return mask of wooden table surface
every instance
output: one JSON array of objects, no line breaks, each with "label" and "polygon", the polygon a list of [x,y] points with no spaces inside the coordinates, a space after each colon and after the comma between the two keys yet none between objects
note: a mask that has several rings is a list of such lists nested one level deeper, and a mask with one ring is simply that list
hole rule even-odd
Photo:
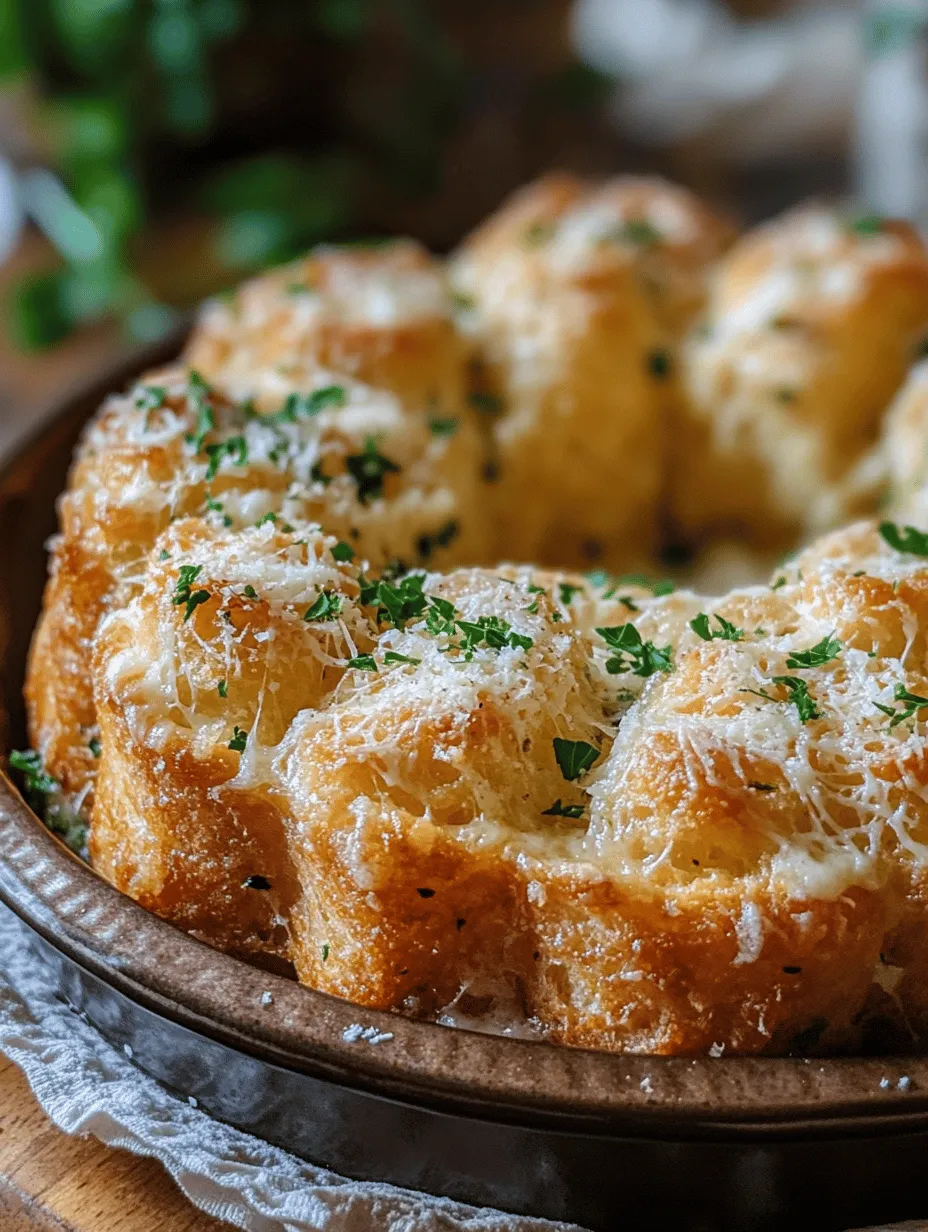
[{"label": "wooden table surface", "polygon": [[72,1138],[55,1128],[40,1109],[19,1069],[0,1055],[0,1227],[5,1232],[209,1232],[231,1227],[194,1209],[158,1162],[107,1147],[94,1138]]},{"label": "wooden table surface", "polygon": [[[231,1226],[202,1214],[187,1201],[160,1163],[106,1147],[94,1138],[74,1139],[56,1129],[41,1111],[20,1071],[0,1054],[0,1229],[4,1232],[207,1232]],[[114,328],[97,326],[42,355],[23,356],[0,333],[0,457],[32,430],[42,410],[60,393],[89,376],[103,363],[117,354],[122,345]],[[41,244],[33,237],[0,273],[0,295],[14,273],[34,265],[42,256]]]}]

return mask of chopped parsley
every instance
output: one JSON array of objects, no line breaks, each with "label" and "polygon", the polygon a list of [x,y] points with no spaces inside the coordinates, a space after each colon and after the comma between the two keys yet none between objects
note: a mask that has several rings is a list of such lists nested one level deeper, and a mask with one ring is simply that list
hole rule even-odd
[{"label": "chopped parsley", "polygon": [[321,460],[317,460],[312,466],[310,470],[310,476],[313,481],[321,484],[326,488],[332,481],[332,477],[325,474],[322,469],[322,464]]},{"label": "chopped parsley", "polygon": [[417,551],[421,559],[426,560],[432,555],[437,548],[447,548],[459,533],[459,526],[456,520],[450,520],[432,535],[421,535],[417,541]]},{"label": "chopped parsley", "polygon": [[880,711],[891,718],[890,729],[907,720],[918,715],[921,710],[928,708],[928,698],[909,692],[903,685],[897,685],[894,692],[895,700],[903,703],[903,707],[899,710],[894,710],[890,707],[878,703],[874,703]]},{"label": "chopped parsley", "polygon": [[377,672],[378,668],[375,660],[373,656],[369,654],[361,654],[353,658],[348,661],[348,666],[355,669],[370,672]]},{"label": "chopped parsley", "polygon": [[375,582],[361,581],[360,602],[368,607],[377,604],[377,623],[392,625],[398,629],[403,629],[407,622],[419,618],[425,613],[430,601],[423,592],[425,574],[415,573],[401,578],[394,584],[382,578]]},{"label": "chopped parsley", "polygon": [[23,776],[24,795],[32,807],[38,811],[37,805],[44,804],[44,797],[57,791],[59,787],[58,781],[44,770],[40,754],[36,750],[28,749],[26,750],[12,750],[9,755],[9,766]]},{"label": "chopped parsley", "polygon": [[88,743],[88,747],[93,757],[97,760],[101,755],[102,750],[100,740],[96,737],[92,737]]},{"label": "chopped parsley", "polygon": [[502,413],[504,406],[502,399],[497,395],[486,392],[474,392],[469,395],[468,401],[475,410],[488,415],[497,415]]},{"label": "chopped parsley", "polygon": [[771,586],[771,590],[775,591],[780,589],[787,584],[787,580],[786,576],[779,576]]},{"label": "chopped parsley", "polygon": [[443,418],[437,417],[430,417],[428,423],[431,434],[437,438],[449,438],[455,435],[459,426],[459,420],[454,417]]},{"label": "chopped parsley", "polygon": [[601,753],[594,745],[584,741],[576,741],[554,737],[553,746],[556,760],[565,780],[571,782],[582,776],[595,762]]},{"label": "chopped parsley", "polygon": [[133,400],[136,408],[143,411],[147,414],[154,410],[161,408],[166,403],[167,392],[164,387],[152,385],[141,385],[136,387]]},{"label": "chopped parsley", "polygon": [[337,562],[344,563],[352,561],[355,557],[355,553],[352,547],[347,543],[343,541],[339,541],[331,550],[331,554]]},{"label": "chopped parsley", "polygon": [[885,222],[884,217],[871,213],[850,218],[847,224],[850,230],[862,236],[872,236],[881,234],[884,228]]},{"label": "chopped parsley", "polygon": [[211,481],[219,470],[222,460],[227,457],[232,458],[234,466],[245,466],[248,461],[248,447],[246,439],[243,435],[237,435],[219,443],[208,445],[205,449],[208,459],[208,463],[205,478],[207,482]]},{"label": "chopped parsley", "polygon": [[705,613],[701,613],[690,622],[690,627],[703,641],[722,640],[737,642],[743,640],[745,636],[744,630],[739,628],[719,615],[715,615],[711,618],[717,622],[718,628],[713,630],[710,626],[710,617]]},{"label": "chopped parsley", "polygon": [[206,589],[193,590],[192,586],[202,569],[202,565],[184,565],[179,568],[178,580],[172,600],[174,606],[185,605],[184,623],[188,621],[197,606],[209,600],[210,594]]},{"label": "chopped parsley", "polygon": [[329,590],[323,590],[309,609],[304,613],[303,620],[309,622],[323,622],[330,621],[336,618],[342,610],[343,602],[343,597]]},{"label": "chopped parsley", "polygon": [[243,590],[244,597],[254,600],[258,599],[258,595],[253,585],[247,584]]},{"label": "chopped parsley", "polygon": [[575,595],[584,593],[584,586],[564,582],[560,582],[558,587],[560,602],[565,606],[569,606],[572,600]]},{"label": "chopped parsley", "polygon": [[324,943],[321,948],[322,960],[323,963],[327,962],[330,952],[330,947],[329,943]]},{"label": "chopped parsley", "polygon": [[228,744],[228,748],[233,751],[239,752],[243,752],[246,747],[248,736],[248,732],[235,725],[233,729],[233,735]]},{"label": "chopped parsley", "polygon": [[407,656],[393,651],[387,651],[384,656],[384,661],[385,665],[402,664],[418,666],[421,662],[421,659]]},{"label": "chopped parsley", "polygon": [[923,557],[928,557],[928,535],[909,525],[900,528],[896,523],[885,521],[879,525],[879,533],[886,543],[897,551]]},{"label": "chopped parsley", "polygon": [[647,356],[647,367],[650,374],[657,380],[664,380],[670,375],[672,368],[672,358],[667,350],[654,350]]},{"label": "chopped parsley", "polygon": [[188,434],[187,441],[194,446],[194,453],[199,453],[202,448],[205,438],[216,426],[215,415],[210,400],[212,389],[198,372],[191,370],[188,377],[187,396],[188,406],[195,412],[196,418],[194,433]]},{"label": "chopped parsley", "polygon": [[832,635],[828,635],[813,647],[805,651],[792,651],[786,662],[786,668],[791,669],[807,669],[822,666],[834,660],[840,656],[843,644]]},{"label": "chopped parsley", "polygon": [[551,807],[542,812],[542,816],[548,816],[563,817],[573,819],[578,819],[582,817],[585,810],[584,805],[564,805],[559,797]]},{"label": "chopped parsley", "polygon": [[664,236],[648,219],[640,218],[627,220],[610,232],[607,238],[617,242],[631,243],[643,247],[650,247],[659,244]]},{"label": "chopped parsley", "polygon": [[455,621],[457,614],[457,610],[451,602],[440,597],[430,596],[428,600],[429,606],[426,615],[426,625],[429,632],[434,636],[453,635],[455,631]]},{"label": "chopped parsley", "polygon": [[[803,723],[823,717],[817,707],[816,700],[810,692],[807,684],[799,678],[788,676],[776,676],[772,678],[772,683],[783,686],[787,692],[786,702],[796,706],[800,719]],[[741,692],[751,693],[773,703],[778,700],[764,690],[745,689]]]},{"label": "chopped parsley", "polygon": [[228,682],[224,679],[218,682],[217,689],[219,697],[224,699],[227,698],[228,692]]},{"label": "chopped parsley", "polygon": [[471,622],[458,619],[455,623],[463,638],[459,648],[463,650],[465,659],[470,660],[475,649],[481,646],[496,650],[508,647],[528,650],[532,648],[533,642],[531,638],[514,632],[508,622],[497,616],[481,616],[477,621]]},{"label": "chopped parsley", "polygon": [[346,469],[355,481],[358,491],[358,498],[362,504],[368,504],[382,496],[385,478],[390,473],[399,473],[401,468],[393,461],[379,452],[373,437],[368,437],[365,442],[364,453],[347,455],[345,459]]},{"label": "chopped parsley", "polygon": [[670,672],[673,668],[672,646],[660,648],[649,641],[644,641],[636,627],[629,623],[620,626],[596,629],[597,633],[616,654],[609,658],[605,665],[608,673],[614,675],[631,671],[642,677],[648,677],[657,672]]}]

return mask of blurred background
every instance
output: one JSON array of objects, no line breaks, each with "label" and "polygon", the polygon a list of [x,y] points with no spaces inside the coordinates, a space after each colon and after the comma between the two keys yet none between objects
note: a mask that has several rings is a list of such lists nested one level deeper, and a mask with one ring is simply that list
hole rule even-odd
[{"label": "blurred background", "polygon": [[37,405],[128,342],[156,338],[196,301],[321,240],[363,239],[402,231],[445,251],[517,186],[547,169],[564,167],[583,172],[656,171],[680,180],[753,222],[807,195],[858,197],[865,208],[928,222],[928,0],[450,0],[0,0],[0,444],[13,407]]}]

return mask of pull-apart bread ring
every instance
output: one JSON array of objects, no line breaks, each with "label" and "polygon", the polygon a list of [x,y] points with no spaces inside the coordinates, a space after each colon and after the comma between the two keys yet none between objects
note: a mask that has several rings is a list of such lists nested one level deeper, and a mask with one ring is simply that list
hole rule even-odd
[{"label": "pull-apart bread ring", "polygon": [[842,1045],[853,1038],[881,961],[890,964],[902,1008],[918,1012],[926,995],[907,955],[924,947],[927,832],[925,756],[908,696],[924,699],[928,568],[863,523],[811,547],[776,583],[708,601],[686,592],[662,596],[523,569],[424,574],[377,582],[356,562],[339,563],[339,543],[314,528],[225,530],[196,521],[177,523],[157,541],[141,593],[105,620],[96,639],[94,677],[102,750],[91,846],[96,866],[140,901],[219,944],[288,955],[305,983],[363,1004],[436,1016],[453,1003],[515,1005],[548,1037],[565,1043],[653,1053],[757,1052]]},{"label": "pull-apart bread ring", "polygon": [[[182,363],[109,400],[85,431],[68,485],[26,686],[31,738],[59,808],[88,824],[91,863],[118,888],[206,942],[265,963],[290,964],[305,984],[365,1005],[451,1022],[532,1031],[555,1042],[620,1051],[690,1055],[810,1053],[857,1047],[884,1029],[904,1048],[928,1041],[928,536],[926,368],[906,369],[928,324],[928,257],[909,227],[809,207],[741,239],[689,194],[658,181],[621,179],[598,186],[556,176],[515,197],[444,266],[409,242],[368,250],[321,250],[206,307]],[[713,599],[636,579],[566,571],[593,561],[623,567],[709,528],[774,545],[874,506],[876,486],[891,479],[884,522],[859,521],[813,542],[769,581]]]}]

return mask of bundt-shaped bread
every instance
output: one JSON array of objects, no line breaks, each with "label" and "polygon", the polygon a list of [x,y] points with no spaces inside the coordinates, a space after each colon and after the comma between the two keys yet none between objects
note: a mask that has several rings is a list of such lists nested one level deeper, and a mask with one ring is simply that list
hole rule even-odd
[{"label": "bundt-shaped bread", "polygon": [[[908,1043],[928,1042],[928,377],[923,363],[904,376],[928,323],[928,257],[908,227],[809,207],[729,245],[729,226],[686,193],[655,181],[621,179],[597,187],[559,176],[524,191],[461,248],[446,272],[414,244],[317,252],[206,308],[182,363],[109,400],[84,434],[66,494],[26,687],[32,739],[65,804],[90,823],[89,858],[116,887],[206,942],[266,963],[292,963],[304,983],[362,1004],[456,1022],[521,1021],[552,1041],[607,1049],[684,1055],[821,1051],[858,1045],[875,1008]],[[692,541],[716,528],[742,542],[793,543],[875,500],[885,481],[884,520],[859,521],[816,539],[769,580],[713,599],[642,578],[573,571],[586,562],[652,563],[670,525]]]}]

